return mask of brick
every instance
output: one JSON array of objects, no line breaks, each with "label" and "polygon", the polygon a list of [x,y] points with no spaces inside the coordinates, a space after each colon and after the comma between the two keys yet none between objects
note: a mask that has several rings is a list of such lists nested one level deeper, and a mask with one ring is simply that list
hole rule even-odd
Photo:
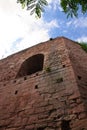
[{"label": "brick", "polygon": [[87,117],[86,113],[84,112],[79,114],[79,119],[83,119]]}]

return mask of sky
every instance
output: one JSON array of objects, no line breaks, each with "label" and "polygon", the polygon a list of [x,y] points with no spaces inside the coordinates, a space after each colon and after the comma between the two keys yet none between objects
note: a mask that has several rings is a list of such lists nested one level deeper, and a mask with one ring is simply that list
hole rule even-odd
[{"label": "sky", "polygon": [[87,42],[87,14],[83,15],[79,10],[79,14],[78,18],[67,18],[66,13],[65,15],[60,5],[60,0],[47,0],[49,4],[48,5],[45,9],[45,11],[40,19],[36,19],[35,15],[30,16],[30,12],[25,9],[22,9],[20,4],[17,3],[17,0],[0,0],[0,59],[2,59],[8,56],[24,49],[32,46],[45,41],[49,40],[50,38],[54,38],[63,36],[75,41],[82,42]]}]

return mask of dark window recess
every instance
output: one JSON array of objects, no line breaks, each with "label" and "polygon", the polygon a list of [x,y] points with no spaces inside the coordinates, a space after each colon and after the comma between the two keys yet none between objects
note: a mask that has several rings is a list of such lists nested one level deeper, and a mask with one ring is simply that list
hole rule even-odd
[{"label": "dark window recess", "polygon": [[61,130],[71,130],[70,125],[70,120],[65,121],[67,120],[62,120],[61,126]]},{"label": "dark window recess", "polygon": [[78,76],[78,78],[80,81],[82,77],[80,76]]},{"label": "dark window recess", "polygon": [[28,75],[30,75],[39,71],[43,70],[44,56],[43,54],[39,54],[35,55],[27,59],[23,62],[19,71],[16,77],[16,78],[21,77]]},{"label": "dark window recess", "polygon": [[36,73],[36,76],[38,76],[38,73]]},{"label": "dark window recess", "polygon": [[63,69],[64,68],[67,66],[63,65]]},{"label": "dark window recess", "polygon": [[18,92],[18,91],[17,89],[15,92],[15,96]]},{"label": "dark window recess", "polygon": [[50,38],[50,40],[53,40],[53,38]]},{"label": "dark window recess", "polygon": [[35,89],[38,89],[38,85],[35,85]]},{"label": "dark window recess", "polygon": [[27,80],[27,77],[24,77],[24,80]]}]

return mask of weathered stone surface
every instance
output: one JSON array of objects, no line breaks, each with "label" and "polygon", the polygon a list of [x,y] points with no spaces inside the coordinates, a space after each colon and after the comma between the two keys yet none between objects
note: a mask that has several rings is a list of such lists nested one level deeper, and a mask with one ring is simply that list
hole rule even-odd
[{"label": "weathered stone surface", "polygon": [[0,130],[87,130],[87,53],[83,51],[79,45],[72,41],[63,37],[61,37],[50,41],[42,43],[10,56],[0,61]]}]

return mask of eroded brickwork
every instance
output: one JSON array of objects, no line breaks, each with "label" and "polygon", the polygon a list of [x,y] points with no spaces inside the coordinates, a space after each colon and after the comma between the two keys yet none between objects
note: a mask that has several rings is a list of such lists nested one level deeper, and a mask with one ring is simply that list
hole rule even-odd
[{"label": "eroded brickwork", "polygon": [[[62,37],[43,43],[39,44],[30,48],[15,54],[7,58],[0,61],[0,130],[87,130],[87,103],[87,94],[86,96],[87,88],[87,78],[86,80],[87,74],[87,55],[80,47],[80,46],[68,39]],[[82,54],[85,57],[82,60]]]}]

